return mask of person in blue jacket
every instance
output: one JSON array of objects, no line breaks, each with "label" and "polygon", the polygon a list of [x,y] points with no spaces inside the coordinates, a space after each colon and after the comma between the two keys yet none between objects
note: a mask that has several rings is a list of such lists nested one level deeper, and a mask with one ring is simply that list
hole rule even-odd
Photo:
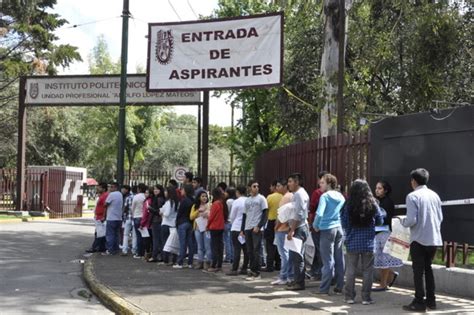
[{"label": "person in blue jacket", "polygon": [[331,174],[326,174],[321,178],[320,185],[321,190],[324,192],[320,198],[319,204],[316,213],[316,217],[313,224],[314,231],[320,231],[320,254],[323,265],[321,282],[318,294],[329,294],[332,279],[334,277],[336,281],[336,285],[333,292],[337,294],[342,294],[342,290],[344,285],[344,258],[342,249],[343,237],[343,233],[341,225],[340,212],[345,203],[345,199],[343,195],[336,190],[337,184],[337,180],[335,176]]}]

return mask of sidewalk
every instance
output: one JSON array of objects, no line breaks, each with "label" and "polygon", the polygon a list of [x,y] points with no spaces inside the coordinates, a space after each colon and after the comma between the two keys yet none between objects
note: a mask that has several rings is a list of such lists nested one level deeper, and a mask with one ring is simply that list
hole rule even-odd
[{"label": "sidewalk", "polygon": [[[247,314],[266,313],[287,314],[291,313],[304,314],[410,314],[401,310],[402,305],[408,304],[414,295],[412,290],[396,287],[387,292],[374,292],[372,297],[376,303],[367,307],[360,303],[360,282],[356,285],[359,295],[354,305],[344,304],[342,296],[319,296],[312,293],[317,290],[319,282],[307,282],[307,290],[294,292],[286,290],[284,286],[273,287],[269,283],[277,274],[262,273],[262,281],[245,282],[244,276],[230,277],[223,273],[215,274],[208,274],[198,270],[183,269],[179,270],[169,267],[127,257],[94,255],[86,262],[85,275],[86,280],[94,291],[104,291],[96,295],[109,300],[107,304],[120,313],[154,313],[171,312],[177,314]],[[428,312],[432,314],[474,314],[474,301],[453,296],[437,295],[438,310]],[[231,265],[224,265],[224,270],[228,269]]]}]

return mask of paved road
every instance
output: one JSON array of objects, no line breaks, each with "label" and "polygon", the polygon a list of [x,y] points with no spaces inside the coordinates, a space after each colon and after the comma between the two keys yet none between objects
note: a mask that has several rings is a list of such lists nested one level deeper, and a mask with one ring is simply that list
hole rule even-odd
[{"label": "paved road", "polygon": [[91,219],[66,219],[64,220],[40,221],[20,223],[0,223],[0,314],[31,314],[52,313],[63,314],[67,313],[98,314],[112,314],[109,310],[102,305],[90,293],[82,279],[82,264],[78,261],[83,259],[82,254],[84,249],[90,245],[93,228]]}]

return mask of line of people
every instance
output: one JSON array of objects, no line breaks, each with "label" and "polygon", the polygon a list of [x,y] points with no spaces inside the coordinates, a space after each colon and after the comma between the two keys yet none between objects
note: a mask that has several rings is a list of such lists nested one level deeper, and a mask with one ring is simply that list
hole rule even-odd
[{"label": "line of people", "polygon": [[[213,273],[222,271],[223,262],[231,263],[227,276],[247,275],[246,280],[253,281],[261,278],[261,272],[278,271],[278,276],[271,285],[286,285],[289,290],[305,290],[306,278],[320,282],[317,294],[344,294],[344,301],[349,304],[355,303],[355,279],[359,262],[362,267],[363,283],[361,293],[362,304],[369,305],[373,303],[371,292],[388,290],[399,274],[392,269],[403,266],[402,261],[383,252],[395,213],[395,206],[390,198],[391,186],[383,180],[377,182],[374,196],[367,182],[360,179],[353,182],[346,197],[339,191],[336,177],[326,172],[321,172],[317,189],[309,196],[304,188],[302,174],[295,173],[284,179],[275,180],[271,186],[271,192],[266,198],[260,194],[259,181],[253,180],[246,186],[233,188],[221,183],[209,193],[202,186],[202,179],[186,172],[186,179],[181,188],[173,179],[166,188],[158,184],[149,190],[143,183],[133,189],[125,185],[120,192],[117,184],[97,186],[98,198],[95,213],[96,222],[107,222],[104,238],[97,229],[93,245],[89,252],[101,251],[105,255],[128,255],[130,247],[133,257],[169,265],[177,269],[194,268]],[[441,203],[437,194],[426,187],[430,173],[422,168],[411,172],[411,184],[414,190],[407,198],[407,216],[400,222],[412,230],[411,252],[415,283],[415,299],[404,309],[413,311],[436,307],[431,263],[437,246],[442,245],[440,230],[442,218]],[[311,236],[313,251],[311,264],[305,264],[305,244]],[[372,287],[375,268],[380,269],[380,284],[377,288]],[[295,238],[303,245],[297,250],[289,250]],[[279,213],[286,206],[292,214],[286,218]],[[423,274],[426,280],[426,295],[423,286]],[[198,261],[194,264],[195,255]]]}]

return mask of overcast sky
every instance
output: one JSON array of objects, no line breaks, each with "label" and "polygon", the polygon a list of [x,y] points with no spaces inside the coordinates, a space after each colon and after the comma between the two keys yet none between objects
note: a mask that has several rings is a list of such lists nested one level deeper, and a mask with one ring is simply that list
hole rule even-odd
[{"label": "overcast sky", "polygon": [[[111,55],[114,60],[120,59],[122,21],[120,17],[123,4],[120,0],[59,0],[54,11],[69,21],[69,25],[56,32],[60,39],[58,43],[67,43],[77,47],[84,61],[80,63],[76,62],[69,69],[65,69],[63,74],[88,74],[88,56],[95,45],[99,35],[104,34]],[[137,66],[146,67],[147,47],[147,36],[149,22],[166,22],[196,20],[198,15],[209,15],[217,5],[217,0],[130,0],[130,11],[133,17],[129,22],[128,73],[135,73]],[[210,104],[210,123],[228,127],[231,123],[230,112],[230,105],[225,104],[225,97],[217,98],[211,97]],[[197,115],[197,106],[180,106],[175,108],[176,112]],[[240,118],[241,113],[237,110],[236,119]]]}]

